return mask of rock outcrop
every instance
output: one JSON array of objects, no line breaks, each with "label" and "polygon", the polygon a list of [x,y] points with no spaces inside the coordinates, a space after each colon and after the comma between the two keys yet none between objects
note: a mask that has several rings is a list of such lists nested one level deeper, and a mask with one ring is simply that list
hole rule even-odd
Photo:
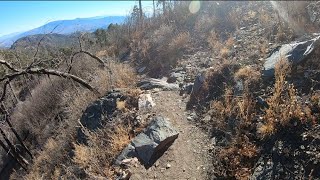
[{"label": "rock outcrop", "polygon": [[274,52],[267,59],[264,65],[264,67],[263,76],[268,78],[269,77],[273,77],[274,73],[274,69],[277,62],[282,58],[287,58],[289,62],[293,65],[296,65],[306,60],[306,59],[313,51],[318,45],[320,36],[318,36],[320,35],[308,40],[300,42],[294,42],[287,44],[285,44],[274,50]]},{"label": "rock outcrop", "polygon": [[[82,126],[88,130],[93,131],[97,130],[98,128],[102,128],[103,124],[110,120],[112,116],[116,110],[117,106],[117,100],[122,100],[126,99],[126,95],[125,97],[122,93],[116,91],[112,91],[107,93],[107,95],[95,101],[88,106],[80,119]],[[77,137],[79,142],[82,143],[86,143],[86,137],[81,128],[79,128]]]},{"label": "rock outcrop", "polygon": [[139,87],[144,90],[148,90],[156,88],[159,88],[163,90],[179,90],[179,85],[174,83],[169,83],[164,80],[160,79],[159,79],[150,78],[143,80],[138,83],[138,87]]}]

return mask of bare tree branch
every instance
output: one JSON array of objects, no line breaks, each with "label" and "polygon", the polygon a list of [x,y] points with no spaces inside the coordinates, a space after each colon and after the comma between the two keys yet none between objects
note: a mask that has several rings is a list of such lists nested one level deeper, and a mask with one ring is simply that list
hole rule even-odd
[{"label": "bare tree branch", "polygon": [[21,160],[24,164],[28,165],[29,163],[28,161],[18,154],[13,145],[9,140],[2,129],[0,127],[0,132],[6,142],[10,148],[10,151],[17,160]]},{"label": "bare tree branch", "polygon": [[13,154],[6,146],[2,141],[1,139],[0,141],[0,145],[12,158],[16,160],[17,163],[25,170],[27,170],[27,168],[26,168],[15,158]]},{"label": "bare tree branch", "polygon": [[95,93],[98,93],[99,95],[98,91],[89,84],[84,80],[79,77],[76,76],[71,74],[58,71],[54,70],[46,69],[40,68],[42,69],[37,68],[27,69],[26,72],[28,74],[42,74],[53,75],[65,78],[69,78],[77,82],[86,88]]},{"label": "bare tree branch", "polygon": [[14,73],[4,75],[1,79],[0,77],[0,82],[6,80],[10,81],[19,76],[26,74],[36,74],[40,75],[43,74],[59,76],[65,78],[69,78],[77,82],[88,89],[94,92],[97,90],[94,88],[84,80],[76,76],[69,73],[62,72],[55,70],[40,68],[30,68],[32,69],[28,69],[14,72]]},{"label": "bare tree branch", "polygon": [[76,52],[73,54],[72,55],[70,59],[70,62],[69,67],[67,72],[70,73],[70,72],[72,68],[73,60],[74,60],[75,56],[82,53],[87,55],[96,60],[104,67],[106,67],[104,61],[102,60],[98,57],[94,55],[89,52],[83,50],[79,50],[81,51]]},{"label": "bare tree branch", "polygon": [[[39,48],[41,43],[44,39],[47,35],[48,37],[48,34],[52,34],[55,29],[59,26],[59,24],[55,26],[50,33],[44,35],[40,40],[37,45],[36,51],[33,57],[33,62],[35,62],[35,59],[39,51]],[[32,62],[31,65],[29,66],[32,66]]]},{"label": "bare tree branch", "polygon": [[10,81],[6,81],[4,84],[3,90],[0,100],[0,102],[3,102],[4,99],[6,94],[7,85],[8,85]]},{"label": "bare tree branch", "polygon": [[19,72],[19,70],[15,68],[9,63],[3,60],[0,60],[0,64],[4,65],[6,67],[11,70],[15,72]]}]

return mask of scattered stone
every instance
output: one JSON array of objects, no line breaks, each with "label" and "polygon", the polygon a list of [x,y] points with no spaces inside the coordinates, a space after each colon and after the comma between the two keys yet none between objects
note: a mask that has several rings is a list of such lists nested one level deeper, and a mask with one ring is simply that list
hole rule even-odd
[{"label": "scattered stone", "polygon": [[152,99],[151,94],[141,94],[140,96],[139,94],[138,105],[139,110],[146,110],[150,109],[155,106],[155,104]]},{"label": "scattered stone", "polygon": [[307,12],[309,16],[310,21],[317,24],[318,26],[320,23],[320,2],[318,1],[316,1],[311,3],[306,7],[307,11]]},{"label": "scattered stone", "polygon": [[134,158],[131,158],[125,159],[121,161],[121,165],[130,166],[130,165],[134,165],[135,166],[137,164],[138,160],[135,156]]},{"label": "scattered stone", "polygon": [[171,73],[167,81],[168,83],[183,82],[184,78],[185,75],[180,72],[178,73],[179,72],[175,72]]},{"label": "scattered stone", "polygon": [[155,167],[158,167],[160,165],[159,161],[156,161],[155,163]]},{"label": "scattered stone", "polygon": [[274,166],[274,165],[272,161],[264,161],[261,157],[257,163],[257,167],[255,168],[253,173],[249,179],[252,180],[260,180],[269,179],[273,179],[272,174],[273,176]]},{"label": "scattered stone", "polygon": [[132,174],[127,168],[126,170],[121,172],[117,179],[118,180],[129,180]]},{"label": "scattered stone", "polygon": [[171,166],[172,165],[168,163],[166,166],[166,169],[169,169]]},{"label": "scattered stone", "polygon": [[203,119],[203,122],[208,123],[211,121],[211,116],[210,115],[206,115]]},{"label": "scattered stone", "polygon": [[193,87],[193,83],[188,83],[184,85],[183,85],[180,90],[180,95],[182,96],[184,94],[191,94]]}]

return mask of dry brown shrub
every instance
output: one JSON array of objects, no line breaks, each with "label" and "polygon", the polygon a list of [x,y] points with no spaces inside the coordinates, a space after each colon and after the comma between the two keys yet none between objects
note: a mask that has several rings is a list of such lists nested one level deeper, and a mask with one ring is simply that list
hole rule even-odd
[{"label": "dry brown shrub", "polygon": [[290,66],[288,62],[285,58],[281,58],[279,62],[276,64],[275,71],[275,81],[273,93],[267,100],[269,107],[265,111],[264,117],[262,117],[265,123],[257,129],[262,137],[266,137],[271,135],[275,133],[280,129],[289,126],[291,120],[298,120],[303,123],[305,123],[313,119],[310,108],[303,104],[298,98],[297,92],[293,85],[287,83],[286,78],[290,71]]},{"label": "dry brown shrub", "polygon": [[191,39],[189,32],[182,32],[177,35],[177,36],[173,38],[169,45],[169,49],[170,48],[178,50],[183,49],[183,48],[187,47],[187,46],[190,41],[190,37]]},{"label": "dry brown shrub", "polygon": [[[22,178],[30,180],[47,179],[51,179],[58,176],[57,175],[61,172],[63,168],[61,165],[67,163],[68,159],[67,159],[65,154],[61,153],[65,151],[66,145],[65,147],[66,143],[49,138],[48,140],[41,151],[37,153],[37,155],[33,162],[32,166],[29,167],[29,173],[28,173]],[[10,177],[16,179],[14,178],[20,179],[23,172],[19,172],[22,174],[14,174]]]},{"label": "dry brown shrub", "polygon": [[207,39],[207,41],[209,45],[210,48],[214,50],[215,49],[221,49],[223,46],[221,42],[220,43],[220,39],[218,33],[214,31],[211,31]]},{"label": "dry brown shrub", "polygon": [[88,141],[89,146],[74,144],[74,148],[75,155],[72,160],[81,167],[80,168],[84,170],[88,177],[88,178],[101,177],[107,177],[112,178],[114,175],[114,171],[111,166],[114,159],[121,151],[130,141],[132,137],[129,132],[131,128],[121,124],[117,124],[114,128],[110,129],[110,127],[104,128],[99,130],[95,132],[85,132],[89,137],[89,143]]},{"label": "dry brown shrub", "polygon": [[[131,87],[135,85],[134,83],[136,82],[137,78],[135,71],[129,64],[116,63],[112,63],[108,66],[111,68],[112,72],[111,79],[112,77],[113,82],[112,82],[114,87],[119,88]],[[106,80],[105,82],[107,82]]]},{"label": "dry brown shrub", "polygon": [[227,147],[220,150],[219,149],[218,156],[219,160],[222,161],[223,165],[226,167],[226,171],[227,177],[233,177],[236,179],[248,179],[251,174],[251,169],[253,166],[255,162],[255,160],[259,153],[259,148],[258,150],[257,146],[250,142],[248,138],[244,135],[243,135],[238,138],[231,144]]},{"label": "dry brown shrub", "polygon": [[261,77],[261,73],[256,68],[249,66],[245,66],[237,71],[234,76],[236,80],[241,80],[245,82],[247,84],[254,83],[259,81]]},{"label": "dry brown shrub", "polygon": [[227,58],[228,57],[230,52],[229,48],[225,47],[224,47],[220,49],[220,56],[224,58]]},{"label": "dry brown shrub", "polygon": [[[153,34],[151,38],[153,39],[151,39],[153,43],[153,44],[162,45],[167,42],[170,41],[173,35],[173,26],[169,25],[162,24]],[[167,47],[167,44],[166,45]]]},{"label": "dry brown shrub", "polygon": [[62,103],[62,98],[61,94],[69,87],[67,86],[72,86],[67,80],[54,77],[50,79],[46,78],[42,79],[40,83],[32,92],[32,96],[25,101],[18,104],[16,109],[12,116],[13,122],[20,132],[26,130],[35,136],[35,140],[42,144],[43,144],[50,134],[56,130],[57,124],[59,121],[58,117],[62,110],[60,106]]},{"label": "dry brown shrub", "polygon": [[205,14],[199,17],[198,18],[195,23],[195,27],[194,29],[199,33],[200,37],[204,38],[207,37],[211,29],[218,23],[218,19],[214,16],[210,16],[209,14]]}]

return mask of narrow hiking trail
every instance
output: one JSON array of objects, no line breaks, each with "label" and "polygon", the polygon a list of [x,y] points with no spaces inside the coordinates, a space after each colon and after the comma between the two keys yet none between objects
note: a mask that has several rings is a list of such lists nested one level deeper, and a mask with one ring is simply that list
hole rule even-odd
[{"label": "narrow hiking trail", "polygon": [[153,166],[146,170],[139,162],[136,166],[129,167],[132,173],[131,180],[148,180],[152,179],[171,180],[185,180],[183,179],[198,180],[209,179],[206,173],[211,163],[209,163],[209,153],[208,153],[210,146],[209,139],[205,132],[204,132],[187,119],[188,113],[185,109],[187,99],[183,99],[176,91],[160,91],[156,92],[152,92],[151,96],[156,104],[152,109],[150,113],[163,116],[169,119],[172,124],[179,132],[179,136],[172,145],[157,161]]}]

